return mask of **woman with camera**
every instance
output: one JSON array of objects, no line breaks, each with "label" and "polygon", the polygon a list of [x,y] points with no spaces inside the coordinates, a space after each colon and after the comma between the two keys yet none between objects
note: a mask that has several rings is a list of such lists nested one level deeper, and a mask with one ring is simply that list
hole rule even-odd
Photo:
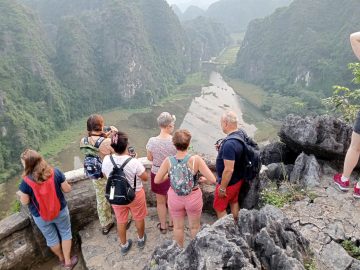
[{"label": "woman with camera", "polygon": [[167,230],[172,230],[173,226],[171,217],[169,217],[169,224],[166,223],[167,217],[167,193],[169,189],[170,185],[169,178],[160,184],[155,184],[154,180],[157,173],[163,160],[168,157],[176,154],[176,150],[172,142],[172,135],[176,118],[168,112],[162,112],[157,119],[158,124],[160,129],[160,133],[158,136],[150,138],[146,146],[147,152],[147,156],[148,160],[152,161],[151,174],[151,190],[155,193],[156,197],[157,205],[157,211],[159,219],[158,228],[161,234],[166,234]]},{"label": "woman with camera", "polygon": [[[111,147],[111,143],[110,134],[118,130],[114,127],[104,128],[104,120],[102,116],[98,114],[93,114],[88,118],[87,123],[87,128],[88,136],[83,138],[80,143],[80,150],[86,155],[90,153],[92,155],[98,155],[101,161],[105,156],[114,153],[114,149]],[[106,179],[100,176],[98,179],[92,179],[93,184],[96,194],[97,206],[97,210],[99,219],[103,234],[106,235],[109,233],[114,224],[111,211],[111,207],[105,197],[105,193]],[[98,149],[94,149],[95,144]],[[101,174],[101,168],[100,171]]]},{"label": "woman with camera", "polygon": [[128,136],[122,132],[115,132],[111,138],[111,147],[114,149],[115,153],[104,158],[102,166],[102,171],[107,179],[113,170],[115,164],[120,168],[124,163],[123,171],[130,186],[134,189],[136,180],[135,199],[128,204],[124,205],[118,205],[112,204],[113,209],[117,220],[117,224],[118,234],[121,246],[121,254],[126,255],[132,246],[132,239],[127,240],[126,234],[126,230],[129,212],[130,212],[135,223],[138,235],[137,245],[139,249],[144,249],[146,241],[145,226],[145,218],[147,214],[147,210],[145,192],[143,188],[142,181],[147,181],[147,174],[142,163],[135,158],[131,158],[128,147]]}]

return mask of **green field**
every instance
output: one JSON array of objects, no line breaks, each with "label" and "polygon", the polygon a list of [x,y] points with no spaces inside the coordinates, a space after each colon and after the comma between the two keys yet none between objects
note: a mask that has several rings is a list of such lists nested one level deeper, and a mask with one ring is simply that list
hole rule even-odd
[{"label": "green field", "polygon": [[233,88],[235,92],[245,99],[250,103],[260,109],[263,104],[266,94],[266,92],[261,88],[255,85],[243,82],[243,81],[236,79],[234,79],[226,78],[227,83]]},{"label": "green field", "polygon": [[219,64],[227,65],[235,63],[237,54],[240,48],[240,46],[236,45],[237,46],[232,46],[225,49],[223,53],[216,59],[216,62],[221,63]]}]

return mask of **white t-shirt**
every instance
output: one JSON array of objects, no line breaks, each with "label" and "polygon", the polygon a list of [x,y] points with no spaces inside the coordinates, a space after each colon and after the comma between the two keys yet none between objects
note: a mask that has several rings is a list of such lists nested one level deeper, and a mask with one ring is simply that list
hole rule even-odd
[{"label": "white t-shirt", "polygon": [[[124,170],[124,172],[128,181],[132,188],[133,186],[134,188],[134,179],[135,175],[139,176],[144,173],[145,169],[145,168],[140,161],[135,158],[133,158],[125,165]],[[112,161],[111,163],[110,155],[106,155],[102,163],[102,171],[105,175],[108,178],[114,167]],[[116,155],[112,155],[115,162],[117,164],[120,166],[131,156],[128,155],[121,155],[123,156]],[[136,176],[136,192],[141,190],[143,186],[140,178]]]}]

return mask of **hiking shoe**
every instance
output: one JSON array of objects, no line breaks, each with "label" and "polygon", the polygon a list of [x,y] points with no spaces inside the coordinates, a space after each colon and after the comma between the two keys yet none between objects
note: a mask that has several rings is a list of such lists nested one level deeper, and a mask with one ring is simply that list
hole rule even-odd
[{"label": "hiking shoe", "polygon": [[121,254],[124,256],[128,253],[132,246],[132,240],[130,239],[129,238],[127,247],[121,247]]},{"label": "hiking shoe", "polygon": [[78,258],[75,254],[75,256],[71,257],[71,263],[67,265],[68,264],[63,263],[65,264],[63,266],[65,270],[71,270],[75,267],[78,262]]},{"label": "hiking shoe", "polygon": [[145,232],[144,235],[143,240],[138,240],[137,245],[139,249],[143,249],[145,246],[145,242],[146,244],[147,236]]},{"label": "hiking shoe", "polygon": [[360,199],[360,188],[357,187],[357,184],[355,184],[354,189],[353,197],[357,198],[355,199]]},{"label": "hiking shoe", "polygon": [[342,191],[344,191],[344,192],[349,190],[349,187],[350,183],[348,179],[346,182],[344,182],[341,180],[342,174],[337,174],[335,175],[334,176],[334,182],[338,188]]}]

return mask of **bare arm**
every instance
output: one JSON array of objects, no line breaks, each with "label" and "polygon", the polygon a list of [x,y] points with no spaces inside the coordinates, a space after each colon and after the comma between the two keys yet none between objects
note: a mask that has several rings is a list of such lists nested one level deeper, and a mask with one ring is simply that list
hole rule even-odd
[{"label": "bare arm", "polygon": [[153,161],[153,156],[151,152],[147,150],[147,158],[149,161]]},{"label": "bare arm", "polygon": [[[199,166],[199,170],[202,175],[206,178],[207,182],[211,184],[215,184],[216,183],[216,179],[214,175],[208,167],[205,162],[201,157],[198,157],[197,159]],[[201,182],[203,182],[202,180]]]},{"label": "bare arm", "polygon": [[[234,170],[234,166],[235,162],[234,160],[225,160],[224,158],[224,170],[222,174],[222,177],[220,187],[221,190],[226,190],[227,186],[230,181]],[[219,197],[225,197],[226,195],[226,193],[220,192],[219,195]]]},{"label": "bare arm", "polygon": [[167,175],[169,168],[169,161],[167,157],[162,163],[155,177],[154,182],[157,184],[159,184],[165,181],[166,179],[165,175],[166,176]]},{"label": "bare arm", "polygon": [[148,179],[148,173],[146,171],[146,170],[139,176],[142,181],[147,181]]},{"label": "bare arm", "polygon": [[72,189],[71,185],[69,184],[67,180],[65,180],[65,181],[61,183],[61,188],[64,193],[67,193],[71,191]]},{"label": "bare arm", "polygon": [[357,33],[352,33],[350,36],[350,42],[354,53],[359,60],[360,60],[360,32],[355,32]]},{"label": "bare arm", "polygon": [[19,195],[19,199],[22,205],[28,205],[30,202],[30,198],[28,194],[26,194],[19,190],[19,191],[16,192],[17,195]]}]

